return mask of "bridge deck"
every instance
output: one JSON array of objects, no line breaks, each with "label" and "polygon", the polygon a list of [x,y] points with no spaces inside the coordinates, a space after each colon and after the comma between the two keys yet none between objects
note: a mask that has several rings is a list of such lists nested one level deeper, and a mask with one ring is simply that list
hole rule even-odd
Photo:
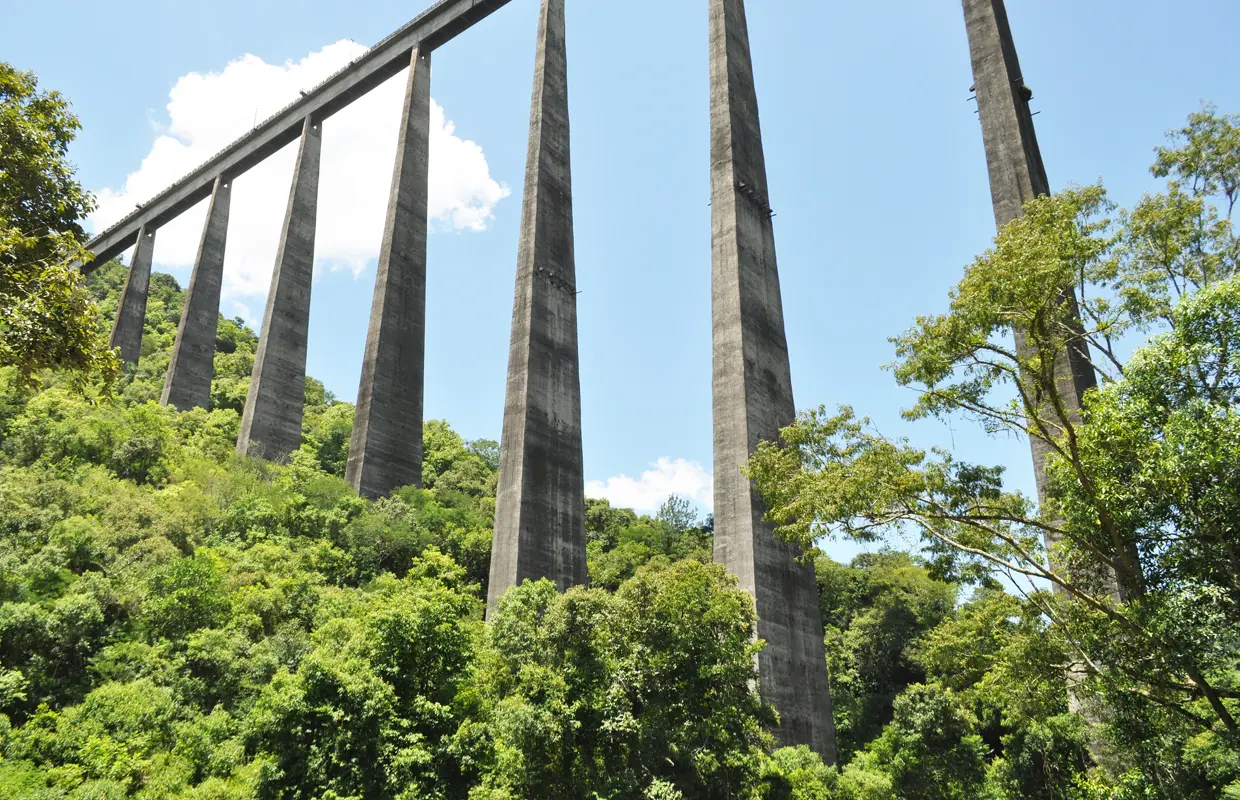
[{"label": "bridge deck", "polygon": [[156,228],[165,224],[210,195],[215,177],[222,174],[234,179],[300,136],[303,121],[308,115],[322,121],[408,67],[413,48],[422,42],[436,49],[510,1],[506,0],[441,0],[297,100],[264,121],[202,165],[106,230],[96,235],[86,246],[96,254],[96,259],[82,268],[86,273],[134,245],[141,227]]}]

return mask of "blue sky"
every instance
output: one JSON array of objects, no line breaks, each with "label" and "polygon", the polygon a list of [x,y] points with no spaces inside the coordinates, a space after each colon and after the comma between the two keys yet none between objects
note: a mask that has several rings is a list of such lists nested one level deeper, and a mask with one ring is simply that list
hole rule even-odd
[{"label": "blue sky", "polygon": [[[959,2],[828,3],[821,0],[751,0],[748,11],[770,181],[797,406],[852,404],[890,434],[905,433],[921,444],[955,445],[968,458],[1006,464],[1019,485],[1032,487],[1025,442],[986,439],[963,423],[906,425],[897,414],[913,399],[880,368],[893,355],[887,338],[907,328],[916,314],[940,311],[962,268],[994,235],[979,125],[967,90],[972,81]],[[700,0],[569,0],[568,34],[586,474],[621,497],[649,499],[672,487],[704,499],[711,452],[706,4]],[[429,3],[249,2],[178,3],[49,0],[7,8],[0,38],[2,57],[70,96],[85,128],[70,153],[89,189],[121,191],[162,136],[175,150],[177,131],[168,108],[170,93],[185,75],[219,73],[246,53],[280,69],[340,40],[375,43]],[[447,418],[467,437],[499,438],[537,11],[537,0],[515,1],[435,55],[432,95],[456,128],[445,135],[459,155],[446,179],[464,181],[465,205],[446,212],[430,242],[427,415]],[[1240,25],[1240,5],[1228,0],[1111,0],[1008,0],[1052,185],[1103,181],[1124,205],[1157,186],[1147,171],[1155,145],[1205,99],[1240,112],[1231,37]],[[345,212],[382,202],[391,163],[340,150],[343,164],[329,183],[326,152],[319,230],[338,237],[345,269],[324,269],[314,287],[309,370],[344,400],[355,396],[374,273],[367,232]],[[232,116],[252,117],[245,92],[232,89],[182,113],[204,126],[220,102]],[[387,103],[339,125],[364,152],[369,128],[386,129]],[[281,214],[288,178],[272,172],[250,182],[277,195]],[[639,482],[658,458],[688,462]],[[451,215],[480,205],[490,218],[460,221]],[[261,314],[261,295],[236,305]],[[604,483],[625,474],[636,483]],[[169,269],[186,281],[186,266]]]}]

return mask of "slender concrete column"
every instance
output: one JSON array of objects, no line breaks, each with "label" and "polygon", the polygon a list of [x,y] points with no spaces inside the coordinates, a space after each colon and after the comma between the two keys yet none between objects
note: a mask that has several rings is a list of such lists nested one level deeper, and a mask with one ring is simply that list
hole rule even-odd
[{"label": "slender concrete column", "polygon": [[210,407],[210,396],[218,321],[231,191],[231,180],[221,174],[215,181],[201,240],[162,395],[161,402],[181,410]]},{"label": "slender concrete column", "polygon": [[776,539],[763,519],[765,508],[740,469],[763,440],[778,440],[779,429],[793,423],[795,415],[767,181],[743,0],[710,0],[711,148],[712,206],[712,270],[715,560],[724,565],[754,597],[758,619],[757,635],[768,644],[758,657],[761,695],[780,712],[778,738],[783,745],[807,745],[832,763],[835,758],[835,735],[818,594],[813,568],[797,561],[798,548]]},{"label": "slender concrete column", "polygon": [[[1037,140],[1029,104],[1032,94],[1024,82],[1003,0],[964,0],[964,9],[990,181],[995,220],[1000,228],[1023,215],[1023,204],[1051,192]],[[1083,394],[1097,384],[1085,342],[1080,342],[1056,362],[1056,380],[1069,423],[1080,424]],[[1046,503],[1049,478],[1046,468],[1052,448],[1044,439],[1030,437],[1039,500]],[[1031,357],[1024,332],[1017,329],[1015,336],[1018,353],[1022,358]],[[1064,287],[1064,300],[1076,313],[1077,303],[1073,287]],[[1056,420],[1056,413],[1048,408],[1041,416]]]},{"label": "slender concrete column", "polygon": [[139,231],[125,284],[120,297],[110,341],[111,347],[120,349],[120,358],[123,363],[133,365],[138,363],[141,352],[141,346],[148,295],[155,231],[144,226]]},{"label": "slender concrete column", "polygon": [[[1023,203],[1051,192],[1036,136],[1029,104],[1032,94],[1024,81],[1003,0],[963,0],[964,9],[996,222],[999,228],[1023,215]],[[1075,425],[1082,421],[1083,394],[1097,384],[1085,343],[1081,341],[1056,362],[1055,379],[1068,422]],[[1101,723],[1101,712],[1095,700],[1075,691],[1088,673],[1083,663],[1071,663],[1066,670],[1070,708],[1095,724]],[[1046,466],[1053,448],[1044,440],[1033,436],[1030,441],[1039,501],[1045,508],[1048,498],[1049,475]],[[1096,760],[1104,764],[1109,758],[1109,749],[1095,728],[1090,736],[1090,748]],[[1113,573],[1103,576],[1111,595],[1122,602],[1126,589]],[[1018,355],[1023,359],[1032,356],[1024,331],[1016,328],[1014,335]],[[1078,316],[1074,287],[1064,288],[1063,299]],[[1134,550],[1126,554],[1130,564],[1139,564],[1139,554]],[[1048,408],[1040,412],[1043,418],[1056,419],[1056,412]],[[1046,534],[1048,550],[1058,543],[1058,537]]]},{"label": "slender concrete column", "polygon": [[313,270],[321,137],[321,124],[308,116],[304,123],[282,235],[278,251],[237,446],[239,453],[275,460],[285,458],[300,446],[304,405],[308,328]]},{"label": "slender concrete column", "polygon": [[561,589],[587,582],[579,375],[564,12],[565,0],[542,0],[539,28],[516,285],[495,526],[489,584],[489,605],[492,610],[508,588],[527,579],[551,578]]},{"label": "slender concrete column", "polygon": [[[964,0],[964,9],[996,222],[1000,228],[1023,215],[1023,204],[1037,197],[1049,195],[1050,187],[1037,139],[1029,103],[1032,95],[1024,81],[1003,0]],[[1082,343],[1057,364],[1057,379],[1072,423],[1080,422],[1082,397],[1087,390],[1096,387],[1096,377]],[[1045,502],[1048,480],[1046,465],[1052,448],[1044,440],[1033,438],[1031,444],[1039,499]],[[1017,331],[1017,345],[1022,357],[1027,354],[1023,332]],[[1066,300],[1075,308],[1077,302],[1072,287],[1065,289]]]},{"label": "slender concrete column", "polygon": [[363,496],[382,496],[400,485],[421,485],[426,293],[431,51],[413,49],[383,238],[379,257],[373,301],[347,469],[347,479]]}]

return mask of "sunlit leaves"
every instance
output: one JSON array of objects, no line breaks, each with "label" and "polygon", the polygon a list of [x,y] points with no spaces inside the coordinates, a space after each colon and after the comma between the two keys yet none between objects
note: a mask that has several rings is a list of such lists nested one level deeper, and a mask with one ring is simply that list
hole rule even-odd
[{"label": "sunlit leaves", "polygon": [[107,344],[106,334],[95,303],[84,287],[75,263],[91,260],[81,246],[85,236],[78,221],[93,208],[94,200],[75,180],[73,168],[66,159],[67,149],[80,126],[66,99],[57,92],[38,92],[35,74],[19,72],[0,61],[0,310],[0,365],[18,365],[21,383],[30,385],[37,370],[60,366],[74,371],[81,379],[97,374],[110,383],[119,367]]}]

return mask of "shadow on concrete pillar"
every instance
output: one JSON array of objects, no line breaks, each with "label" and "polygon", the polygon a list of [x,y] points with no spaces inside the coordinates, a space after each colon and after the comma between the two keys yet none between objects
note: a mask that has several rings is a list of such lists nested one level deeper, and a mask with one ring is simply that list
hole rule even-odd
[{"label": "shadow on concrete pillar", "polygon": [[383,496],[398,486],[421,484],[426,296],[427,212],[428,197],[431,51],[415,48],[412,55],[385,226],[378,263],[376,281],[347,468],[347,481],[365,497]]},{"label": "shadow on concrete pillar", "polygon": [[209,407],[217,331],[232,182],[226,176],[218,176],[215,180],[197,256],[180,322],[161,399],[162,403],[181,410]]},{"label": "shadow on concrete pillar", "polygon": [[300,447],[304,406],[308,328],[313,271],[322,124],[308,117],[304,123],[289,199],[237,445],[238,453],[280,461]]},{"label": "shadow on concrete pillar", "polygon": [[126,279],[119,301],[109,346],[120,349],[120,360],[127,365],[135,365],[139,362],[148,295],[155,233],[154,229],[143,226],[139,231]]},{"label": "shadow on concrete pillar", "polygon": [[776,735],[782,745],[807,745],[830,763],[835,760],[835,735],[818,594],[813,567],[798,561],[799,549],[775,538],[764,518],[765,510],[741,468],[762,441],[774,441],[795,416],[772,221],[744,5],[743,0],[710,0],[713,384],[715,556],[754,598],[758,617],[757,635],[768,643],[757,659],[762,699],[776,708],[781,719]]},{"label": "shadow on concrete pillar", "polygon": [[549,578],[562,589],[586,583],[584,488],[580,414],[580,398],[564,11],[566,0],[542,0],[538,33],[528,155],[517,270],[494,537],[490,569],[488,607],[493,610],[505,590],[528,579]]}]

